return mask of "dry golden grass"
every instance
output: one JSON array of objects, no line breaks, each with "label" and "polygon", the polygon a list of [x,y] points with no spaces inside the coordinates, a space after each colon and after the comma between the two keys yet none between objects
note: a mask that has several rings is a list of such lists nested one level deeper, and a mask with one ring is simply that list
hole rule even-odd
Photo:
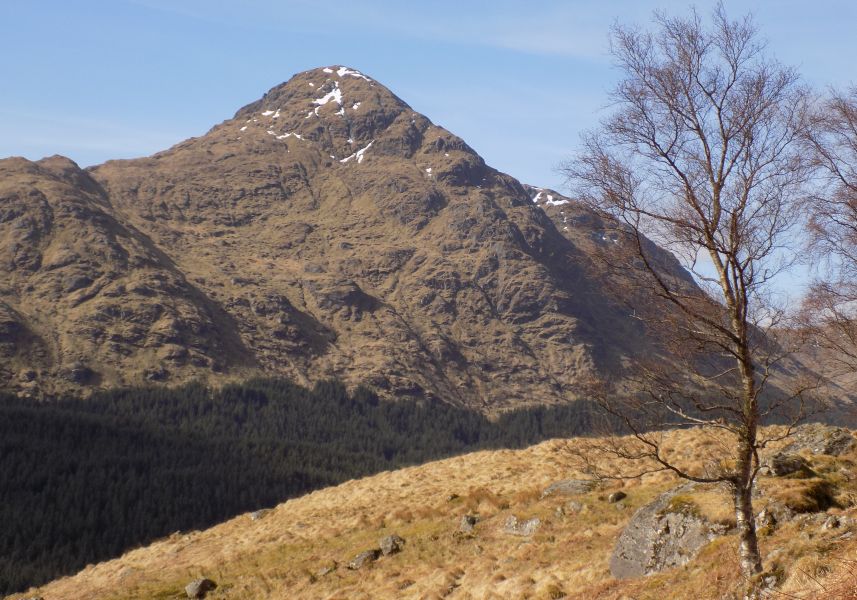
[{"label": "dry golden grass", "polygon": [[[220,585],[210,599],[312,598],[319,599],[447,598],[464,599],[533,598],[606,599],[729,598],[739,586],[735,536],[722,537],[706,547],[698,558],[684,567],[645,578],[619,581],[610,578],[608,560],[618,535],[635,510],[678,482],[670,475],[658,472],[633,481],[607,483],[583,495],[541,497],[541,491],[554,481],[581,476],[580,452],[585,440],[553,440],[522,450],[483,451],[349,482],[285,502],[257,521],[245,514],[203,532],[179,533],[33,591],[48,600],[176,599],[183,597],[183,586],[196,577],[209,576]],[[793,522],[762,538],[767,569],[783,578],[783,590],[802,598],[817,596],[823,585],[842,586],[853,574],[842,562],[855,547],[841,529],[827,531]],[[408,540],[404,551],[354,572],[344,566],[358,552],[377,546],[380,537],[394,532]],[[711,442],[694,430],[663,434],[675,455],[700,463],[711,454]],[[715,521],[732,521],[728,496],[717,489],[704,489],[682,498]],[[837,494],[854,493],[855,484],[849,481],[853,456],[812,464],[819,476],[838,475]],[[543,524],[532,538],[519,538],[501,532],[509,514],[522,519],[538,517]],[[801,494],[798,485],[810,485],[813,480],[763,479],[761,506],[769,495]],[[458,520],[466,513],[478,513],[481,519],[472,535],[457,534]],[[629,495],[621,504],[609,504],[605,496],[620,487]],[[581,512],[562,510],[571,499],[583,505]],[[830,510],[855,516],[854,507],[845,506]],[[327,575],[318,575],[320,568],[339,565]],[[615,463],[605,465],[619,470],[628,466]]]}]

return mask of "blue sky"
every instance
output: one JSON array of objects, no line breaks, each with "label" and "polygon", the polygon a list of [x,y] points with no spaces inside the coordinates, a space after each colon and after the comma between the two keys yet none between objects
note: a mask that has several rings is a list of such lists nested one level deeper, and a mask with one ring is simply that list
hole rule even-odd
[{"label": "blue sky", "polygon": [[[646,23],[654,9],[684,12],[688,2],[657,1],[403,2],[161,0],[6,0],[0,4],[0,156],[23,155],[33,159],[60,152],[87,166],[111,158],[147,155],[204,131],[297,72],[323,65],[346,63],[381,81],[420,112],[463,137],[494,166],[534,185],[560,187],[561,180],[554,167],[574,149],[580,130],[594,124],[616,74],[607,55],[607,29],[614,20]],[[817,85],[848,85],[855,76],[857,3],[817,1],[726,2],[729,12],[738,15],[752,9],[772,50],[782,61],[799,66],[809,81]],[[696,5],[705,12],[712,3],[701,2]]]},{"label": "blue sky", "polygon": [[[357,68],[384,84],[420,112],[464,138],[495,167],[536,186],[563,187],[555,166],[574,151],[580,131],[596,123],[616,74],[607,53],[607,30],[613,21],[646,23],[655,9],[685,13],[690,3],[666,0],[485,2],[468,0],[423,2],[311,0],[2,0],[0,8],[0,157],[19,154],[33,159],[59,152],[86,166],[112,159],[148,155],[193,135],[199,135],[295,73],[322,65],[342,64]],[[846,86],[855,80],[857,3],[825,0],[765,0],[754,3],[725,0],[731,15],[753,12],[772,53],[784,62],[799,67],[810,84]],[[696,2],[698,9],[708,12],[713,2]]]}]

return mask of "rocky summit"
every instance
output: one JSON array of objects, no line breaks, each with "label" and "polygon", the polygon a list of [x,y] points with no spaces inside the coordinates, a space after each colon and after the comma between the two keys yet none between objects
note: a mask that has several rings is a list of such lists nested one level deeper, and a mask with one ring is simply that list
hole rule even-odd
[{"label": "rocky summit", "polygon": [[[658,302],[634,283],[634,269],[614,273],[600,267],[603,257],[622,252],[621,228],[556,192],[528,186],[492,168],[461,139],[417,113],[384,86],[352,68],[336,66],[301,72],[202,135],[147,158],[113,161],[84,170],[61,156],[34,162],[16,157],[0,161],[0,387],[22,394],[39,395],[154,382],[173,385],[194,379],[227,380],[259,374],[281,374],[304,384],[330,377],[371,385],[383,395],[434,398],[490,412],[524,404],[567,402],[580,396],[585,382],[623,377],[638,356],[655,352],[657,336],[634,315]],[[694,285],[670,253],[658,253],[663,271]]]}]

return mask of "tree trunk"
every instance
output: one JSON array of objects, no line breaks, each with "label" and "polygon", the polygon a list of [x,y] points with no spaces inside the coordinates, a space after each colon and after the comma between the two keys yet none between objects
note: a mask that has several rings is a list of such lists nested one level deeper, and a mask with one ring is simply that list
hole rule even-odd
[{"label": "tree trunk", "polygon": [[[748,583],[748,598],[754,598],[755,576],[762,572],[762,565],[755,525],[755,517],[752,500],[752,492],[755,478],[754,467],[754,451],[756,447],[759,414],[756,398],[757,394],[754,365],[748,339],[746,322],[741,317],[743,309],[733,303],[728,306],[732,312],[733,326],[739,340],[738,352],[740,357],[738,365],[744,390],[743,409],[743,428],[739,437],[737,462],[733,485],[736,521],[739,537],[739,558],[742,575]],[[742,294],[740,307],[746,306],[747,296]]]},{"label": "tree trunk", "polygon": [[755,516],[752,501],[752,451],[749,443],[745,440],[739,459],[738,472],[736,478],[733,482],[733,495],[737,527],[739,538],[739,557],[741,572],[747,583],[747,599],[756,598],[756,576],[762,572],[762,562],[758,544],[755,522]]},{"label": "tree trunk", "polygon": [[736,520],[739,537],[739,552],[741,569],[744,576],[750,578],[762,571],[762,564],[759,550],[755,525],[755,516],[750,496],[752,491],[741,486],[735,486],[735,502]]}]

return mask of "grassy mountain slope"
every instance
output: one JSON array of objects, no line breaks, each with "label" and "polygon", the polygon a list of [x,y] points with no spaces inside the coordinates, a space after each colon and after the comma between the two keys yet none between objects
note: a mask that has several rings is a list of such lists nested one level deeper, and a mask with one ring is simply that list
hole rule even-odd
[{"label": "grassy mountain slope", "polygon": [[[552,440],[523,450],[483,451],[348,482],[282,503],[257,521],[245,514],[206,531],[182,532],[108,562],[89,567],[73,577],[58,580],[37,591],[46,598],[83,599],[180,598],[188,581],[205,575],[220,585],[208,598],[311,598],[315,599],[438,598],[713,599],[732,598],[739,587],[734,535],[717,538],[686,566],[642,578],[615,581],[609,574],[608,563],[612,547],[634,510],[678,482],[664,472],[624,483],[606,483],[583,495],[542,497],[542,491],[552,482],[585,474],[579,472],[581,453],[591,452],[587,440]],[[820,525],[828,514],[799,517],[763,534],[760,542],[767,557],[765,569],[777,578],[779,592],[802,598],[854,598],[835,592],[849,589],[847,580],[857,546],[853,522],[845,528],[826,529]],[[853,452],[839,457],[809,457],[818,476],[834,483],[838,508],[828,508],[827,513],[855,517],[857,483],[853,477],[856,457]],[[807,508],[813,480],[767,477],[761,478],[759,508],[774,500]],[[698,464],[716,448],[717,441],[690,430],[664,433],[671,455],[689,465]],[[378,545],[378,539],[393,532],[407,539],[404,550],[353,572],[344,565],[358,553]],[[725,524],[732,518],[726,496],[712,489],[691,493],[683,502]],[[532,537],[511,536],[503,531],[507,517],[540,518],[541,525]],[[471,534],[456,533],[463,514],[478,514],[481,519]],[[608,503],[607,494],[621,488],[628,496],[620,503]],[[339,565],[326,574],[320,569]]]}]

